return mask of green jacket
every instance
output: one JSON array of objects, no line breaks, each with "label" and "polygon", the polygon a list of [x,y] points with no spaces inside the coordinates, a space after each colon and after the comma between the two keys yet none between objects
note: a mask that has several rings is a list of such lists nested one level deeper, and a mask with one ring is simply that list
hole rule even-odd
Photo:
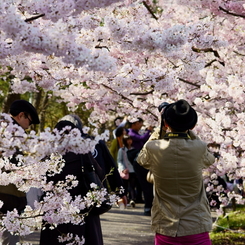
[{"label": "green jacket", "polygon": [[116,138],[112,140],[109,150],[115,162],[117,167],[118,167],[117,159],[118,153],[119,148],[117,138]]}]

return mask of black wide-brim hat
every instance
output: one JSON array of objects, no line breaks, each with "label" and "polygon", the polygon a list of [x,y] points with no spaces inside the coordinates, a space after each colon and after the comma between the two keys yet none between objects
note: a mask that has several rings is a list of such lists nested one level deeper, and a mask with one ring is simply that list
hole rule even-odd
[{"label": "black wide-brim hat", "polygon": [[164,118],[167,124],[173,129],[179,131],[185,131],[189,129],[191,129],[196,125],[198,117],[196,111],[190,106],[188,102],[182,99],[174,103],[167,105],[164,111]]},{"label": "black wide-brim hat", "polygon": [[17,100],[13,102],[10,107],[10,114],[18,113],[22,112],[26,112],[30,114],[32,120],[32,124],[39,124],[40,122],[37,112],[35,108],[32,104],[25,100]]}]

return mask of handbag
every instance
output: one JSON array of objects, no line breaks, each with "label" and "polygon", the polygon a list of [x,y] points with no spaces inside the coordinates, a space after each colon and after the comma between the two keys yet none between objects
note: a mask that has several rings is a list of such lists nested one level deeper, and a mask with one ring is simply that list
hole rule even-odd
[{"label": "handbag", "polygon": [[[95,159],[91,156],[88,154],[83,154],[85,155],[81,155],[81,161],[82,179],[80,180],[82,188],[82,192],[83,192],[85,196],[88,192],[93,190],[90,185],[91,183],[95,183],[98,187],[99,188],[104,188],[103,182],[101,180],[96,171],[96,170],[101,169],[99,165]],[[84,213],[89,211],[89,215],[100,215],[104,213],[109,211],[111,209],[112,205],[110,202],[109,196],[107,196],[107,199],[102,202],[100,206],[96,206],[96,204],[95,203],[93,207],[91,207],[81,211]],[[84,160],[86,160],[86,165],[84,164]]]}]

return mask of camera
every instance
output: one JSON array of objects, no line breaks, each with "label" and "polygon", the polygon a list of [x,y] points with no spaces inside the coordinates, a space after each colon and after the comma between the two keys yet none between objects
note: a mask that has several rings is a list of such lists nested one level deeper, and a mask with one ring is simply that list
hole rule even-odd
[{"label": "camera", "polygon": [[161,114],[162,119],[164,119],[163,116],[163,112],[166,106],[170,105],[169,104],[168,102],[164,102],[162,103],[158,106],[158,110]]},{"label": "camera", "polygon": [[168,105],[170,104],[168,102],[164,102],[162,103],[158,106],[158,111],[160,112]]},{"label": "camera", "polygon": [[163,113],[165,108],[170,104],[168,102],[164,102],[162,103],[158,106],[158,110],[161,114],[161,119],[160,134],[160,138],[162,134],[162,128],[164,125],[164,113]]}]

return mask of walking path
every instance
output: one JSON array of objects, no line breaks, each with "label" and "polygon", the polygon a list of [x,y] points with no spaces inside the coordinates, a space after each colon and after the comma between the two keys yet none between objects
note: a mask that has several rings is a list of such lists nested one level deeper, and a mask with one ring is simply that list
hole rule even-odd
[{"label": "walking path", "polygon": [[101,216],[102,229],[104,240],[104,245],[120,245],[124,244],[131,245],[154,245],[154,235],[150,227],[150,220],[151,220],[150,216],[145,216],[143,212],[144,211],[143,204],[136,204],[135,208],[130,207],[125,210],[121,210],[118,208],[113,208],[107,213]]},{"label": "walking path", "polygon": [[[150,216],[145,216],[143,212],[144,210],[144,204],[136,204],[135,208],[128,207],[127,209],[121,211],[118,207],[113,207],[110,211],[102,215],[101,216],[101,223],[104,242],[104,245],[154,245],[154,235],[150,227]],[[37,231],[26,238],[25,241],[33,244],[34,245],[39,245],[39,239],[40,233],[41,232]],[[216,213],[212,212],[213,219],[214,217],[215,219]],[[95,243],[90,245],[96,245]]]},{"label": "walking path", "polygon": [[[101,216],[101,223],[104,241],[104,245],[120,245],[124,244],[131,245],[154,245],[154,235],[150,228],[150,216],[145,216],[143,212],[144,211],[143,204],[136,204],[135,208],[128,207],[127,209],[121,211],[118,207],[113,207],[110,211],[102,215]],[[25,238],[25,242],[33,243],[33,245],[39,245],[39,240],[40,232],[38,231]],[[90,245],[96,245],[95,243]]]}]

